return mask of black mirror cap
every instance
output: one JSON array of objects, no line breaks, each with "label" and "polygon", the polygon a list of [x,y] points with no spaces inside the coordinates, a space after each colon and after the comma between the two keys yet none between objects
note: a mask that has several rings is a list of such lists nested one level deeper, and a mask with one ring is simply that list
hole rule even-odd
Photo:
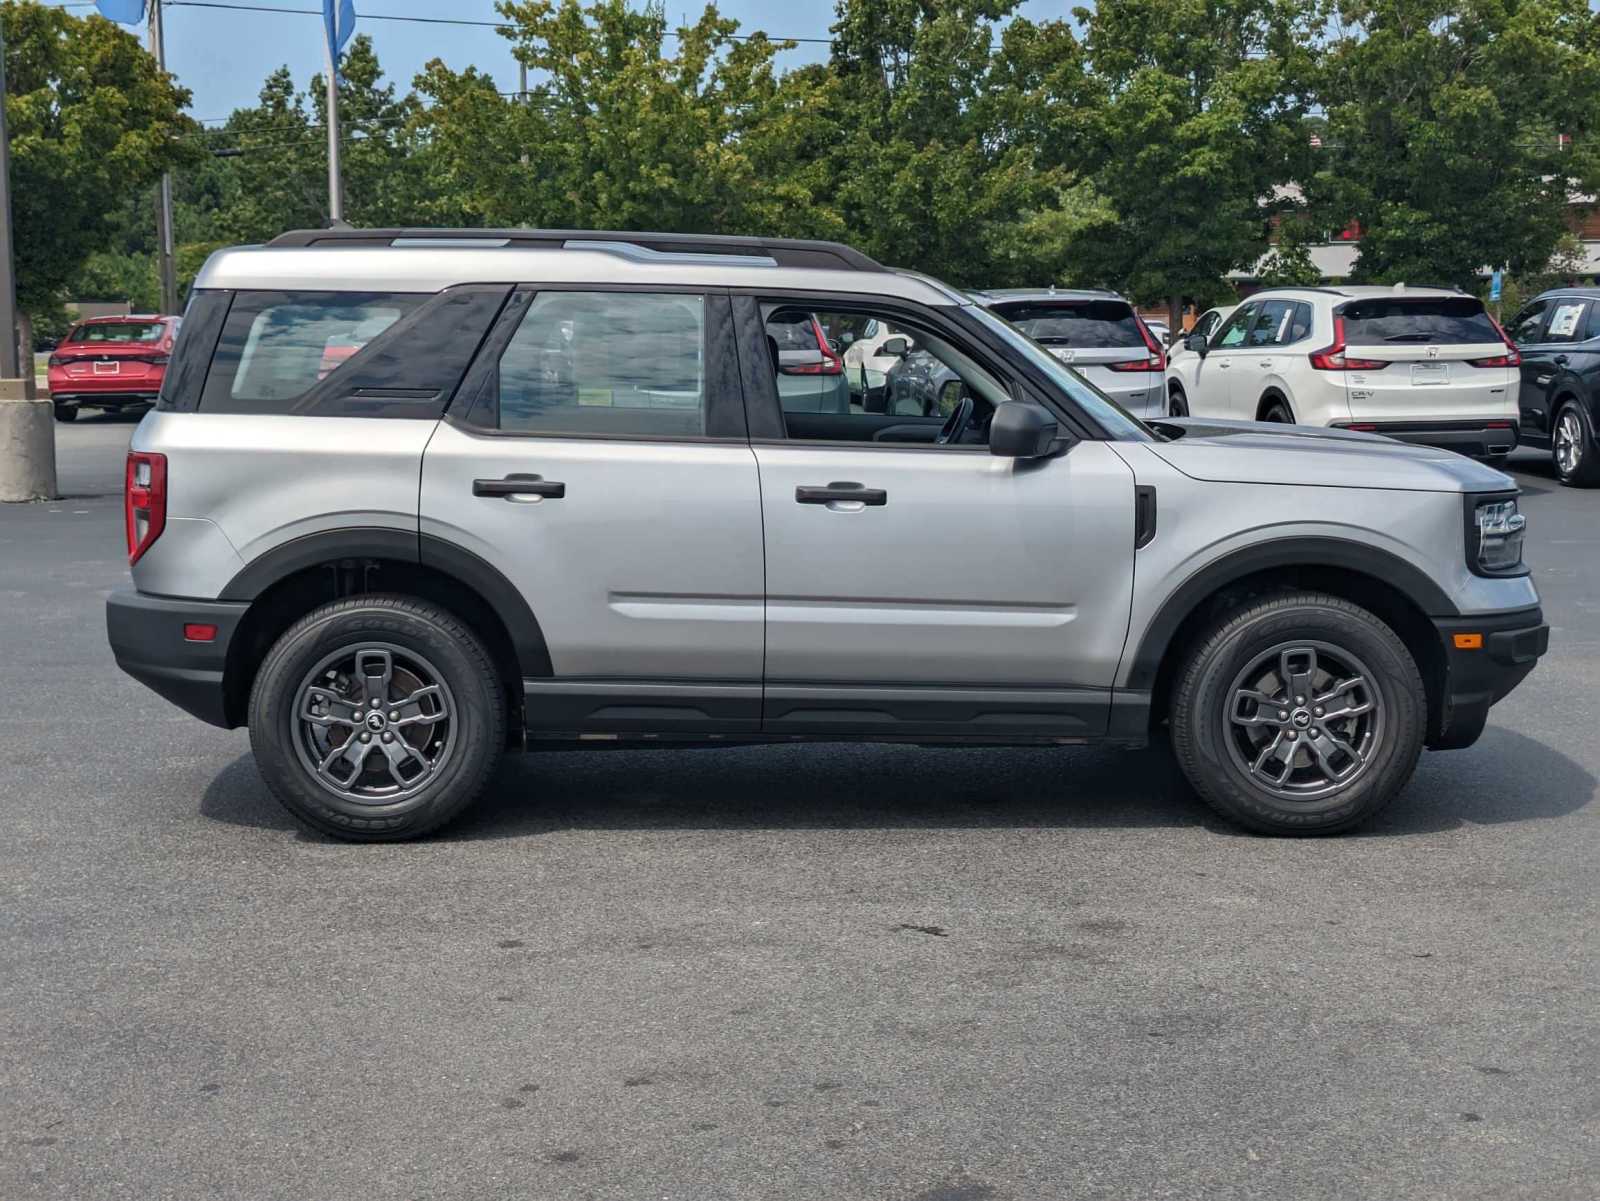
[{"label": "black mirror cap", "polygon": [[1190,351],[1204,355],[1209,347],[1205,335],[1192,333],[1184,337],[1183,342],[1184,347]]},{"label": "black mirror cap", "polygon": [[1039,405],[1024,401],[1010,401],[1002,404],[996,409],[990,424],[989,447],[993,455],[1022,459],[1038,458],[1049,454],[1059,436],[1058,424],[1053,415]]}]

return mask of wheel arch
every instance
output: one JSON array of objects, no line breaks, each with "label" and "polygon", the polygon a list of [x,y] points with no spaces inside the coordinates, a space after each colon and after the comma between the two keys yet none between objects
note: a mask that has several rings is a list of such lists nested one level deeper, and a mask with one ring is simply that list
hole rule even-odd
[{"label": "wheel arch", "polygon": [[224,708],[230,726],[243,725],[251,687],[267,651],[287,628],[309,611],[331,600],[372,593],[402,593],[427,599],[461,618],[484,640],[501,675],[514,720],[508,726],[513,738],[521,732],[522,678],[553,675],[548,648],[538,621],[514,584],[481,557],[445,539],[401,530],[374,528],[329,531],[297,538],[265,553],[240,570],[218,599],[250,603],[230,643],[224,674]]},{"label": "wheel arch", "polygon": [[1266,410],[1274,403],[1282,403],[1288,410],[1291,417],[1297,419],[1297,415],[1293,404],[1284,390],[1276,384],[1266,386],[1257,402],[1255,420],[1259,422],[1264,420]]},{"label": "wheel arch", "polygon": [[1124,688],[1150,694],[1151,722],[1159,722],[1165,714],[1176,674],[1189,648],[1218,615],[1250,597],[1288,589],[1324,592],[1363,606],[1391,627],[1413,655],[1427,690],[1430,738],[1443,728],[1446,662],[1443,646],[1432,618],[1459,616],[1459,610],[1444,591],[1421,570],[1390,552],[1343,539],[1308,537],[1282,540],[1236,551],[1198,569],[1170,592],[1144,631],[1126,671]]}]

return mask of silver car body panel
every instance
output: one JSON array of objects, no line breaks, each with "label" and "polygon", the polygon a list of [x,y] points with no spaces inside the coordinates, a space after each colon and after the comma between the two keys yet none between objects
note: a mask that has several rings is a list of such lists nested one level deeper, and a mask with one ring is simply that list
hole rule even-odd
[{"label": "silver car body panel", "polygon": [[[772,684],[826,682],[1109,687],[1127,627],[1134,538],[1132,473],[1107,442],[1083,442],[1054,459],[1027,464],[975,451],[757,445],[767,544],[767,680]],[[887,504],[869,508],[853,502],[797,504],[796,489],[842,481],[887,491]]]},{"label": "silver car body panel", "polygon": [[[144,416],[132,439],[132,449],[158,451],[167,456],[168,521],[197,517],[212,521],[244,564],[295,538],[326,531],[364,527],[416,532],[418,516],[418,482],[423,450],[437,422],[430,420],[173,413],[156,410]],[[207,569],[185,589],[177,590],[181,572],[177,563],[156,555],[165,533],[132,570],[140,590],[199,597],[213,596],[217,571]],[[145,580],[159,572],[165,586],[159,590]]]},{"label": "silver car body panel", "polygon": [[[761,499],[755,457],[747,444],[655,442],[478,434],[447,421],[441,422],[422,462],[421,533],[448,540],[490,562],[520,591],[541,624],[556,677],[713,680],[758,683],[762,672],[764,583]],[[566,484],[561,499],[485,497],[473,495],[474,479],[495,479],[526,473]]]}]

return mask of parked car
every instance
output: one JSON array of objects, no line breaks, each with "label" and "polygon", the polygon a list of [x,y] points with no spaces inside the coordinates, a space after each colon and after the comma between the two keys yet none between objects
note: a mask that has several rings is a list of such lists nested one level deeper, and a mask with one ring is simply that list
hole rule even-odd
[{"label": "parked car", "polygon": [[1233,312],[1209,340],[1192,334],[1185,345],[1200,357],[1184,389],[1188,409],[1192,415],[1353,429],[1448,449],[1499,463],[1518,443],[1519,352],[1476,298],[1454,290],[1400,286],[1270,289],[1253,295]]},{"label": "parked car", "polygon": [[830,342],[818,317],[813,311],[796,308],[784,308],[771,313],[766,319],[766,331],[777,372],[780,395],[784,411],[823,413],[849,413],[851,391],[842,355]]},{"label": "parked car", "polygon": [[1191,346],[1204,348],[1220,326],[1233,312],[1237,306],[1221,306],[1208,310],[1199,316],[1191,329],[1174,341],[1168,351],[1166,378],[1167,384],[1167,412],[1171,417],[1189,416],[1188,397],[1194,389],[1194,377],[1203,360],[1203,355]]},{"label": "parked car", "polygon": [[1164,349],[1170,344],[1171,339],[1170,328],[1167,322],[1155,319],[1146,319],[1145,323],[1152,335]]},{"label": "parked car", "polygon": [[180,318],[167,316],[113,316],[87,319],[74,326],[47,359],[47,377],[56,419],[65,422],[74,421],[84,407],[111,411],[153,405],[160,390],[180,324]]},{"label": "parked car", "polygon": [[1579,487],[1600,486],[1600,444],[1595,435],[1600,426],[1600,288],[1557,289],[1540,295],[1513,318],[1508,331],[1521,356],[1521,384],[1519,400],[1522,442],[1550,449],[1555,472],[1563,484]]},{"label": "parked car", "polygon": [[[843,357],[853,401],[865,411],[880,412],[885,410],[888,375],[909,351],[912,339],[899,333],[890,322],[868,319],[859,335],[846,333]],[[892,342],[897,353],[889,353],[884,348]]]},{"label": "parked car", "polygon": [[[163,696],[219,727],[246,726],[262,777],[292,814],[313,829],[360,841],[410,838],[442,826],[473,802],[505,749],[854,739],[953,744],[1145,743],[1164,724],[1185,775],[1218,811],[1251,829],[1292,835],[1346,830],[1399,793],[1423,749],[1467,746],[1547,647],[1513,481],[1486,465],[1351,432],[1164,420],[1165,435],[1132,418],[1017,326],[928,277],[891,271],[844,245],[771,239],[528,231],[358,230],[291,232],[262,247],[216,252],[199,272],[166,390],[132,436],[124,511],[133,586],[107,598],[108,637],[119,665]],[[800,311],[892,322],[961,382],[959,398],[943,416],[789,408],[770,338],[776,315]],[[365,343],[325,371],[325,347]]]},{"label": "parked car", "polygon": [[1165,351],[1127,300],[1113,292],[1096,290],[998,289],[973,294],[979,303],[1008,320],[1132,414],[1156,417],[1164,413]]}]

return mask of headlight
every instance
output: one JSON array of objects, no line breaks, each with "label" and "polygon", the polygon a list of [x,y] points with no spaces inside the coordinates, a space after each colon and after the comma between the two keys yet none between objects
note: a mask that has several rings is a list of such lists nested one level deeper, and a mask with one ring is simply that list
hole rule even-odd
[{"label": "headlight", "polygon": [[1517,499],[1496,497],[1477,500],[1473,512],[1471,544],[1468,548],[1469,564],[1478,574],[1503,575],[1521,570],[1526,518],[1519,512]]}]

